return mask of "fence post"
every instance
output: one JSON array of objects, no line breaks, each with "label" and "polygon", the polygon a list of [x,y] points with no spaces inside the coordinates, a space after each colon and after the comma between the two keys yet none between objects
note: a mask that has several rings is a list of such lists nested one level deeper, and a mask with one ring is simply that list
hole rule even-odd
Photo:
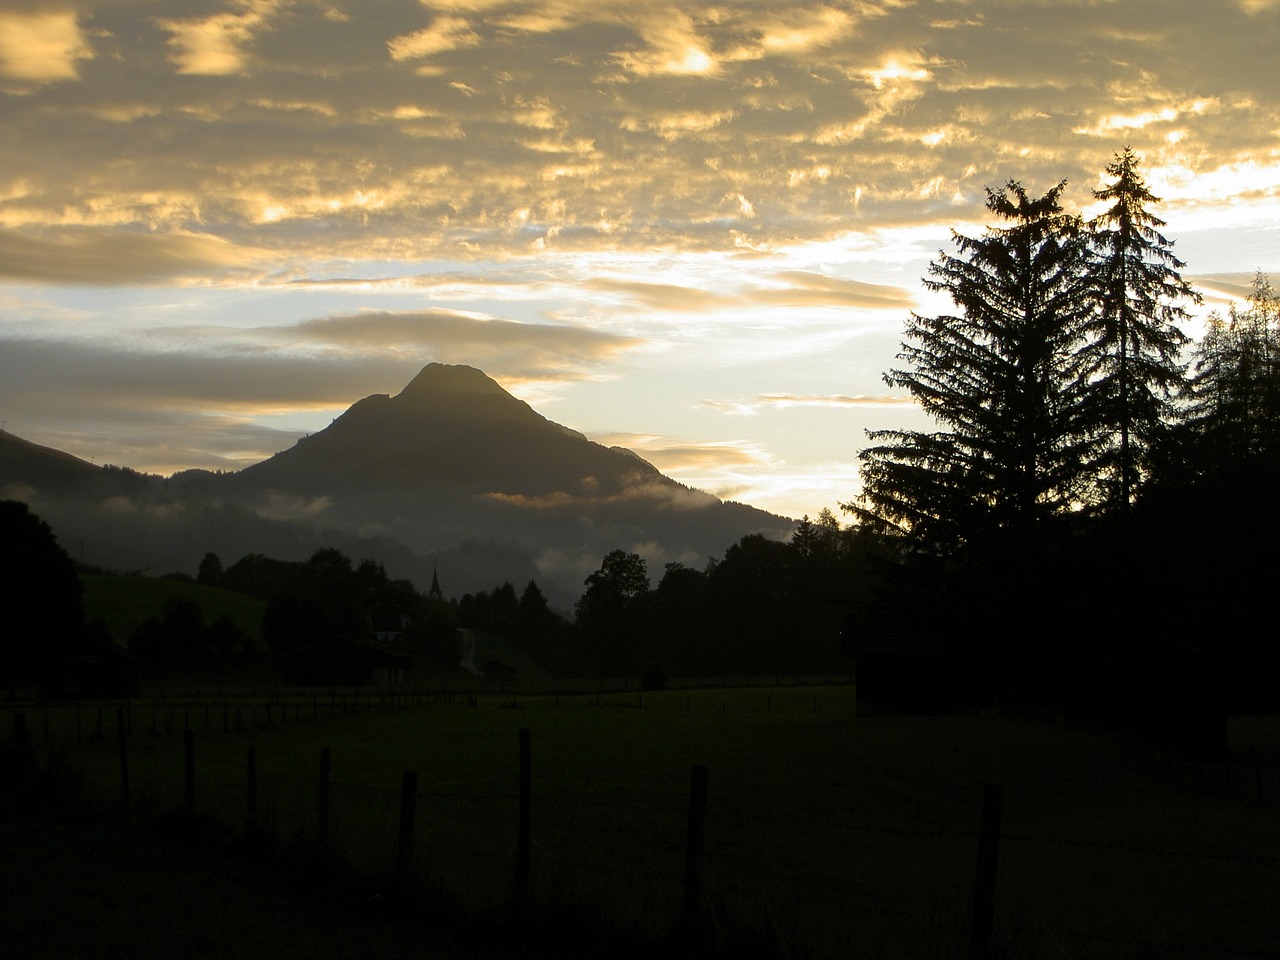
[{"label": "fence post", "polygon": [[246,765],[247,775],[247,812],[250,819],[256,819],[257,811],[257,781],[256,746],[251,744],[247,749],[247,761]]},{"label": "fence post", "polygon": [[702,855],[705,833],[705,814],[708,789],[708,768],[704,765],[694,765],[691,771],[690,791],[686,843],[683,912],[686,920],[693,921],[701,910]]},{"label": "fence post", "polygon": [[125,712],[123,708],[117,706],[116,713],[119,760],[121,779],[122,800],[127,802],[131,799],[128,768]]},{"label": "fence post", "polygon": [[189,807],[194,806],[194,732],[188,728],[184,733],[184,804]]},{"label": "fence post", "polygon": [[1002,786],[994,784],[984,785],[979,842],[973,897],[969,960],[984,960],[991,954],[991,942],[994,930],[994,904],[1000,827],[1002,814]]},{"label": "fence post", "polygon": [[412,856],[415,812],[418,779],[416,771],[407,770],[402,773],[402,782],[400,804],[400,816],[397,869],[402,881],[408,877]]},{"label": "fence post", "polygon": [[1263,802],[1263,790],[1262,767],[1261,757],[1256,746],[1253,746],[1254,797],[1255,804],[1260,806]]},{"label": "fence post", "polygon": [[321,747],[320,763],[318,813],[318,839],[323,843],[329,840],[329,799],[330,777],[330,747]]},{"label": "fence post", "polygon": [[24,766],[34,768],[37,764],[36,755],[32,745],[25,714],[19,713],[14,715],[14,733],[17,751]]},{"label": "fence post", "polygon": [[514,894],[517,901],[521,900],[528,894],[530,867],[531,825],[531,741],[529,728],[520,728],[519,733],[519,816]]}]

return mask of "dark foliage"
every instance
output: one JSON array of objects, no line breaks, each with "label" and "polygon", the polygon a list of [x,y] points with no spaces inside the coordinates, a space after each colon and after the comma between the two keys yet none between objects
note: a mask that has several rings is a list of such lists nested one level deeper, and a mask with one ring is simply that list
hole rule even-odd
[{"label": "dark foliage", "polygon": [[0,668],[0,677],[7,683],[24,686],[44,686],[56,684],[60,657],[75,647],[84,636],[85,622],[81,598],[81,585],[72,559],[60,545],[49,526],[22,501],[0,500],[0,600],[13,625],[22,622],[29,624],[28,630],[10,629]]},{"label": "dark foliage", "polygon": [[[940,256],[926,284],[949,294],[960,310],[956,316],[910,318],[901,357],[908,365],[885,376],[889,384],[906,388],[940,424],[936,431],[879,431],[862,457],[863,494],[848,506],[867,530],[900,544],[901,563],[889,565],[876,601],[906,622],[903,650],[937,649],[913,665],[920,687],[947,674],[964,693],[960,704],[1082,715],[1135,730],[1187,756],[1208,760],[1225,748],[1225,711],[1280,707],[1280,658],[1259,624],[1270,620],[1267,557],[1280,531],[1274,488],[1280,473],[1280,305],[1261,274],[1245,306],[1212,318],[1188,381],[1182,360],[1184,304],[1197,301],[1148,206],[1155,201],[1137,172],[1137,157],[1126,148],[1107,169],[1112,181],[1095,195],[1110,206],[1087,227],[1059,210],[1057,188],[1035,201],[1015,183],[989,195],[989,209],[1011,224],[976,239],[957,237],[959,256]],[[818,526],[803,522],[792,543],[807,557],[818,549]]]}]

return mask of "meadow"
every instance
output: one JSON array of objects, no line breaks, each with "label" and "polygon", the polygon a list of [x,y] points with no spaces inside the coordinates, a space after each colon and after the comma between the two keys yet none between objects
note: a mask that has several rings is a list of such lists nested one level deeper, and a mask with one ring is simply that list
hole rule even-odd
[{"label": "meadow", "polygon": [[261,643],[260,628],[265,602],[255,598],[186,581],[162,577],[82,574],[83,600],[88,618],[101,617],[117,643],[124,646],[136,628],[151,616],[161,616],[166,601],[171,598],[193,602],[201,606],[206,625],[225,615],[257,643]]},{"label": "meadow", "polygon": [[[531,893],[549,911],[587,908],[597,928],[658,937],[680,913],[691,768],[705,764],[709,782],[702,883],[708,912],[721,935],[769,939],[783,956],[954,957],[964,948],[972,892],[983,784],[1000,783],[1004,796],[997,888],[997,936],[1008,956],[1127,957],[1274,957],[1280,931],[1273,895],[1280,886],[1280,831],[1275,831],[1279,737],[1273,717],[1233,720],[1233,767],[1204,768],[1155,754],[1116,734],[1009,716],[858,717],[851,685],[746,688],[544,694],[477,692],[392,697],[374,690],[237,699],[204,693],[133,701],[127,747],[132,803],[159,809],[180,809],[184,800],[183,729],[194,732],[194,808],[238,828],[246,823],[247,747],[255,748],[258,828],[284,840],[316,837],[319,755],[329,747],[332,780],[327,824],[332,845],[375,886],[395,867],[402,772],[418,774],[411,869],[419,889],[457,916],[496,916],[511,895],[517,842],[519,730],[529,730],[532,760]],[[89,794],[118,799],[121,788],[113,704],[104,704],[103,736],[97,740],[97,707],[61,705],[29,719],[35,741],[81,771]]]}]

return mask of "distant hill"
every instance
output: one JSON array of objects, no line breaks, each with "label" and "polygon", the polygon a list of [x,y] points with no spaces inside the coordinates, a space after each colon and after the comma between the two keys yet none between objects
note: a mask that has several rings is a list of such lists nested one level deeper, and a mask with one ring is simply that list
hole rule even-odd
[{"label": "distant hill", "polygon": [[23,499],[22,492],[56,493],[86,498],[100,498],[110,496],[144,496],[150,494],[150,485],[146,477],[133,471],[110,466],[101,467],[56,449],[36,444],[0,429],[0,497],[7,499]]},{"label": "distant hill", "polygon": [[394,576],[409,576],[424,587],[435,568],[448,595],[491,588],[507,579],[518,587],[535,578],[552,602],[564,608],[580,593],[583,579],[609,550],[623,548],[645,555],[655,580],[670,560],[700,566],[750,532],[785,539],[792,521],[681,485],[629,450],[598,444],[542,416],[476,368],[430,363],[397,396],[373,395],[358,401],[328,427],[261,463],[229,475],[190,470],[165,479],[117,470],[118,475],[8,435],[0,436],[0,496],[26,489],[37,512],[47,516],[56,533],[84,544],[86,559],[115,566],[191,571],[209,549],[231,562],[248,552],[299,560],[320,546],[335,546],[354,556],[380,558]]}]

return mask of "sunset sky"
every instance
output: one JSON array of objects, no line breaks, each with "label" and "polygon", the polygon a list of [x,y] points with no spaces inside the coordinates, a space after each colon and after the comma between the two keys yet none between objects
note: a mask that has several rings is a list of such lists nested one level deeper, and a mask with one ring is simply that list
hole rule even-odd
[{"label": "sunset sky", "polygon": [[0,418],[8,432],[85,457],[165,474],[187,467],[236,469],[284,449],[369,393],[396,393],[429,361],[476,365],[543,414],[599,441],[631,447],[678,481],[796,518],[852,497],[866,428],[922,424],[920,411],[882,384],[909,312],[944,309],[919,280],[951,235],[982,230],[984,189],[1015,178],[1038,194],[1065,177],[1070,209],[1088,214],[1106,162],[1126,143],[1137,151],[1188,277],[1219,311],[1261,270],[1280,280],[1280,0],[889,0],[687,3],[634,0],[190,0],[0,1]]}]

